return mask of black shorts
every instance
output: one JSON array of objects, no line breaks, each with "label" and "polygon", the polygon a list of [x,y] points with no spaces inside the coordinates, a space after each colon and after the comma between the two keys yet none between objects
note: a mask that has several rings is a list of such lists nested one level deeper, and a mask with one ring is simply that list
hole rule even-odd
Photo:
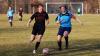
[{"label": "black shorts", "polygon": [[45,31],[45,27],[43,27],[33,26],[32,35],[43,35]]},{"label": "black shorts", "polygon": [[9,16],[11,17],[8,17],[8,21],[11,22],[13,21],[13,16]]},{"label": "black shorts", "polygon": [[13,20],[13,16],[11,16],[7,18],[9,19],[7,20]]},{"label": "black shorts", "polygon": [[60,27],[57,35],[59,35],[63,36],[63,35],[66,30],[69,34],[70,33],[72,28],[70,27]]},{"label": "black shorts", "polygon": [[22,13],[19,13],[19,16],[23,17]]}]

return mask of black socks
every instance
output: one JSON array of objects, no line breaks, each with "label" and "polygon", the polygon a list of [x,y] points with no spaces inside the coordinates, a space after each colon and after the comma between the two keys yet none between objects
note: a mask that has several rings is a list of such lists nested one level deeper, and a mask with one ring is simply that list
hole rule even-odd
[{"label": "black socks", "polygon": [[68,39],[68,35],[67,37],[63,37],[65,38],[65,42],[66,44],[65,48],[68,49],[68,44],[69,46]]},{"label": "black socks", "polygon": [[59,50],[62,50],[62,41],[58,41]]},{"label": "black socks", "polygon": [[35,49],[36,50],[37,50],[40,44],[40,42],[36,42]]},{"label": "black socks", "polygon": [[18,20],[21,21],[22,21],[22,17]]},{"label": "black socks", "polygon": [[10,26],[12,27],[12,22],[10,22]]}]

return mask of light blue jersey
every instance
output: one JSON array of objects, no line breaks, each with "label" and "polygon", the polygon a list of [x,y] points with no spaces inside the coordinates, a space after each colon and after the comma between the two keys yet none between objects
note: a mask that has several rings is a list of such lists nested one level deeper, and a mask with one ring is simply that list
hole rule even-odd
[{"label": "light blue jersey", "polygon": [[67,12],[63,14],[62,13],[58,14],[57,19],[56,17],[56,21],[59,21],[60,22],[60,26],[63,27],[71,27],[72,26],[71,23],[72,13],[68,12]]},{"label": "light blue jersey", "polygon": [[14,16],[13,15],[13,12],[15,11],[12,10],[8,10],[7,12],[7,16],[10,17]]}]

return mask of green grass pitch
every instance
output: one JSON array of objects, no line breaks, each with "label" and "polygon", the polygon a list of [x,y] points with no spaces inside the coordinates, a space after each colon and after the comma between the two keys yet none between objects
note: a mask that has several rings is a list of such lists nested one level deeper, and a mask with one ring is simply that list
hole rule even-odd
[{"label": "green grass pitch", "polygon": [[[56,48],[57,50],[57,33],[58,27],[56,26],[55,25],[54,21],[56,16],[52,15],[50,15],[50,23],[47,27],[46,31],[43,38],[37,54],[36,55],[32,54],[32,52],[34,45],[35,42],[32,43],[34,44],[29,44],[29,40],[31,33],[32,28],[34,21],[33,22],[31,25],[31,27],[26,27],[28,19],[29,19],[31,15],[27,14],[25,14],[22,22],[18,21],[18,17],[17,14],[14,18],[14,26],[11,28],[8,23],[6,15],[0,14],[0,56],[42,56],[42,49],[48,47],[50,50],[51,51],[49,56],[100,56],[100,14],[99,16],[97,15],[88,15],[78,16],[79,19],[84,22],[84,26],[82,26],[76,22],[77,21],[72,20],[73,24],[72,22],[73,26],[72,31],[69,37],[70,37],[69,40],[70,45],[68,50],[57,51]],[[64,47],[64,43],[63,44],[63,49]],[[64,38],[63,41],[64,42]]]}]

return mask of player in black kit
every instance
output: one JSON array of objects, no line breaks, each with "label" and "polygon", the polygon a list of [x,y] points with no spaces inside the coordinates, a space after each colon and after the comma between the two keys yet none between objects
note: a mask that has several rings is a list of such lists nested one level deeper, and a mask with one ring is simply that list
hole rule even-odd
[{"label": "player in black kit", "polygon": [[[36,39],[35,38],[37,39],[35,47],[35,50],[34,48],[33,52],[35,55],[36,51],[38,48],[40,44],[42,38],[45,31],[45,26],[49,24],[49,19],[48,15],[44,10],[44,8],[42,4],[39,4],[38,7],[38,11],[32,15],[28,22],[27,26],[30,26],[31,21],[34,19],[35,19],[35,21],[32,32],[31,39],[30,41],[32,42]],[[36,37],[37,34],[37,38]]]},{"label": "player in black kit", "polygon": [[23,8],[20,8],[18,12],[19,16],[19,21],[22,21],[23,15]]}]

